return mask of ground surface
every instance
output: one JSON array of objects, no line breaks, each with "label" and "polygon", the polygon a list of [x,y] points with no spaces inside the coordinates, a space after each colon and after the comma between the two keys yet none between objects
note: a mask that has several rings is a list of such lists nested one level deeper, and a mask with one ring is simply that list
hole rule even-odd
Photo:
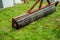
[{"label": "ground surface", "polygon": [[52,14],[48,16],[38,20],[30,24],[19,30],[17,30],[13,28],[12,27],[11,25],[12,21],[12,17],[19,15],[27,11],[31,6],[32,5],[34,4],[31,4],[35,2],[31,2],[28,4],[20,4],[16,5],[13,7],[0,10],[0,40],[60,40],[60,4],[58,5],[56,9],[57,9],[56,12],[55,12]]}]

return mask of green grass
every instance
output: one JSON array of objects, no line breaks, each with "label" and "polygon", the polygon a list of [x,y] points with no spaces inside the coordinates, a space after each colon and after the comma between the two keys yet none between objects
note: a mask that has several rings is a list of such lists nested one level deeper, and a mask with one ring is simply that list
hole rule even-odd
[{"label": "green grass", "polygon": [[[12,18],[18,15],[21,15],[23,13],[27,12],[27,11],[31,6],[31,4],[32,6],[34,2],[30,2],[29,4],[20,4],[16,5],[13,7],[0,10],[0,40],[60,40],[60,2],[59,4],[56,9],[57,9],[54,13],[46,17],[40,19],[30,24],[19,30],[17,30],[13,28],[12,27],[11,23],[12,25]],[[36,8],[38,5],[35,7]]]}]

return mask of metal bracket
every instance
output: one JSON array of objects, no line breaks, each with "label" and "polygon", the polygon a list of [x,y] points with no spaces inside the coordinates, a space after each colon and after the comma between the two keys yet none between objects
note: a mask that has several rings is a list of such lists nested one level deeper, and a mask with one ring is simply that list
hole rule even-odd
[{"label": "metal bracket", "polygon": [[[29,9],[27,13],[31,13],[29,12],[36,6],[39,1],[40,3],[39,8],[38,8],[39,10],[42,6],[43,0],[37,0],[33,6]],[[46,0],[48,4],[51,4],[49,0]]]}]

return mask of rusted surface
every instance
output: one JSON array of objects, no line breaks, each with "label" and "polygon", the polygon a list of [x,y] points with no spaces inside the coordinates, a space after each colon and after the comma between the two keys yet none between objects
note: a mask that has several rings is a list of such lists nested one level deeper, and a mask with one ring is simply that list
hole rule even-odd
[{"label": "rusted surface", "polygon": [[[39,9],[42,7],[43,0],[37,0],[33,6],[29,9],[27,13],[28,13],[35,7],[38,2],[40,2]],[[49,0],[46,0],[48,4],[51,4]]]},{"label": "rusted surface", "polygon": [[29,9],[27,13],[29,13],[36,5],[39,1],[40,0],[37,0],[33,6]]}]

